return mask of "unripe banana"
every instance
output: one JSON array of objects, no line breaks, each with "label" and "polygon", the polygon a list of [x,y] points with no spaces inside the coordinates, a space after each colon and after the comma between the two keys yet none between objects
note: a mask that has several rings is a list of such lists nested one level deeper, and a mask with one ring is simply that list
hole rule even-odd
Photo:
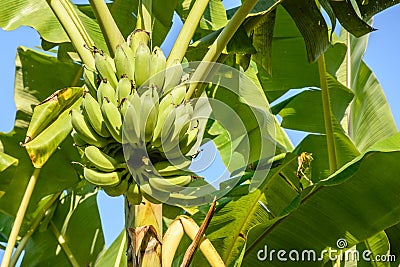
[{"label": "unripe banana", "polygon": [[176,107],[176,116],[174,124],[175,125],[174,132],[172,136],[172,140],[178,139],[179,140],[184,134],[188,129],[190,124],[190,119],[193,113],[193,109],[190,103],[186,103],[188,104],[182,104]]},{"label": "unripe banana", "polygon": [[181,104],[185,97],[187,88],[187,84],[180,84],[171,90],[170,92],[171,96],[172,94],[173,104],[177,106]]},{"label": "unripe banana", "polygon": [[119,80],[116,92],[117,94],[118,104],[121,105],[122,101],[122,99],[126,98],[131,94],[133,93],[133,85],[130,79],[129,78],[122,76],[123,77]]},{"label": "unripe banana", "polygon": [[109,142],[110,141],[106,139],[97,134],[95,130],[90,126],[90,122],[86,120],[86,118],[77,110],[72,109],[71,112],[71,122],[73,127],[83,141],[87,143],[98,147],[102,147],[106,146]]},{"label": "unripe banana", "polygon": [[150,73],[149,86],[152,87],[152,86],[156,87],[158,91],[161,91],[163,86],[165,75],[166,60],[165,56],[163,52],[159,47],[155,47],[151,56],[150,63]]},{"label": "unripe banana", "polygon": [[128,106],[125,112],[121,110],[124,117],[123,130],[124,139],[124,143],[126,142],[130,144],[138,143],[140,139],[140,132],[141,130],[140,125],[141,103],[140,99],[136,91],[132,96],[122,103],[123,104],[122,108]]},{"label": "unripe banana", "polygon": [[125,196],[130,204],[133,205],[139,205],[142,201],[142,195],[138,186],[134,180],[133,182],[129,184],[128,189],[125,194]]},{"label": "unripe banana", "polygon": [[112,103],[115,105],[117,105],[117,98],[116,93],[114,89],[110,84],[107,79],[103,79],[105,80],[102,80],[98,88],[97,93],[97,99],[99,104],[102,105],[104,98],[106,98]]},{"label": "unripe banana", "polygon": [[190,160],[186,160],[179,164],[174,164],[168,161],[164,161],[158,162],[153,165],[154,169],[156,170],[158,174],[164,177],[167,176],[174,176],[178,175],[187,174],[189,171],[186,169],[190,166],[191,162]]},{"label": "unripe banana", "polygon": [[122,168],[126,166],[126,164],[120,163],[119,164],[117,160],[103,152],[98,148],[95,146],[89,146],[85,148],[84,154],[87,159],[91,164],[92,165],[101,171],[107,172],[111,172],[117,169],[118,168]]},{"label": "unripe banana", "polygon": [[179,61],[175,60],[172,65],[165,70],[165,78],[163,88],[163,93],[166,94],[181,82],[181,78],[183,73],[183,68]]},{"label": "unripe banana", "polygon": [[147,184],[140,184],[140,191],[145,199],[155,204],[159,204],[164,203],[169,199],[169,192],[160,190],[151,186],[148,182]]},{"label": "unripe banana", "polygon": [[116,105],[111,102],[106,98],[105,97],[101,108],[102,114],[104,118],[105,123],[111,135],[117,142],[122,143],[122,124],[123,124],[121,115]]},{"label": "unripe banana", "polygon": [[153,133],[152,143],[155,147],[159,147],[161,144],[161,133],[164,126],[166,120],[168,116],[174,108],[172,95],[168,93],[161,101],[159,105],[159,110],[157,120]]},{"label": "unripe banana", "polygon": [[135,55],[135,77],[136,87],[138,88],[142,85],[144,85],[147,80],[148,80],[150,72],[150,61],[151,53],[149,48],[145,43],[141,42],[140,42]]},{"label": "unripe banana", "polygon": [[96,170],[85,167],[84,168],[84,176],[87,181],[95,185],[100,186],[114,186],[118,185],[121,181],[121,177],[122,177],[124,173],[122,172],[117,172],[117,171],[105,173],[106,172],[100,172]]},{"label": "unripe banana", "polygon": [[172,148],[178,144],[177,140],[176,139],[174,144],[172,138],[175,126],[174,124],[176,116],[176,108],[174,107],[167,116],[161,130],[161,144],[158,148],[161,152],[170,150]]},{"label": "unripe banana", "polygon": [[73,137],[74,145],[80,147],[87,145],[87,144],[79,135],[74,129],[71,133],[72,139]]},{"label": "unripe banana", "polygon": [[91,94],[92,92],[94,95],[97,90],[97,76],[95,72],[90,70],[85,66],[83,68],[83,77],[85,84]]},{"label": "unripe banana", "polygon": [[130,34],[127,41],[129,45],[131,48],[133,54],[136,55],[136,52],[139,45],[142,41],[146,46],[148,46],[150,41],[150,37],[149,33],[143,30],[139,29],[137,29]]},{"label": "unripe banana", "polygon": [[179,146],[182,154],[185,155],[191,151],[192,147],[196,144],[197,140],[197,137],[199,130],[198,128],[194,128],[187,131],[182,138],[179,143]]},{"label": "unripe banana", "polygon": [[107,54],[99,52],[100,51],[95,51],[94,55],[95,59],[95,65],[102,78],[103,79],[107,79],[113,88],[116,88],[118,82],[115,73],[115,66],[112,58],[110,58]]},{"label": "unripe banana", "polygon": [[141,102],[140,123],[140,128],[144,134],[141,139],[147,142],[152,139],[153,131],[157,122],[158,111],[159,105],[158,98],[158,94],[156,88],[150,88],[142,94],[140,98]]},{"label": "unripe banana", "polygon": [[108,196],[115,197],[122,195],[128,190],[128,177],[125,177],[118,185],[114,186],[103,186],[103,189],[104,191]]},{"label": "unripe banana", "polygon": [[[126,75],[130,80],[134,80],[134,55],[131,50],[127,43],[124,43],[117,46],[114,61],[115,61],[116,71],[117,77],[120,78],[124,75]],[[127,47],[127,49],[124,49],[123,46]]]},{"label": "unripe banana", "polygon": [[192,181],[192,177],[189,175],[180,175],[176,176],[170,176],[166,178],[158,177],[151,177],[149,180],[149,184],[154,188],[158,190],[163,191],[170,192],[179,191],[180,187],[186,186],[187,185]]},{"label": "unripe banana", "polygon": [[83,111],[85,115],[88,119],[93,129],[101,136],[105,137],[109,137],[111,135],[110,134],[106,126],[102,115],[100,106],[98,102],[94,99],[90,93],[87,93],[83,95],[82,105],[83,107]]}]

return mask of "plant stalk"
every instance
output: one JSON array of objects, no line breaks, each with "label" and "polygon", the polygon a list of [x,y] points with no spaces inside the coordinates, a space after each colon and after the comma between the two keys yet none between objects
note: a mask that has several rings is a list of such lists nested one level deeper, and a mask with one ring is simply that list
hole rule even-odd
[{"label": "plant stalk", "polygon": [[15,246],[18,235],[29,203],[39,175],[41,168],[35,168],[31,177],[28,184],[22,199],[19,209],[18,209],[14,223],[8,240],[6,249],[3,258],[2,262],[1,267],[8,267],[9,265],[13,250]]},{"label": "plant stalk", "polygon": [[200,96],[205,87],[200,87],[196,93],[197,81],[200,81],[205,78],[209,74],[210,70],[209,66],[209,62],[215,62],[218,58],[234,34],[243,22],[246,17],[254,6],[259,0],[246,0],[240,7],[235,14],[222,31],[211,46],[201,62],[194,73],[191,80],[195,81],[190,84],[187,94],[186,92],[185,101],[189,100],[197,95]]},{"label": "plant stalk", "polygon": [[114,57],[116,50],[117,46],[125,41],[123,36],[115,22],[104,0],[89,0],[91,6],[103,34],[109,50],[111,57]]},{"label": "plant stalk", "polygon": [[150,36],[151,41],[152,39],[153,22],[152,15],[152,0],[139,0],[137,21],[136,28],[137,29],[139,29],[144,30],[148,32]]},{"label": "plant stalk", "polygon": [[51,199],[46,203],[35,218],[31,226],[19,243],[17,248],[12,256],[9,266],[10,267],[14,267],[17,263],[18,259],[28,242],[30,238],[36,230],[47,211],[54,203],[58,198],[60,196],[61,192],[53,195]]},{"label": "plant stalk", "polygon": [[93,43],[90,38],[83,26],[76,12],[73,7],[67,8],[70,4],[66,3],[68,0],[46,0],[48,4],[53,11],[59,21],[66,32],[71,41],[79,55],[83,63],[91,69],[95,69],[94,57],[87,47],[93,47]]},{"label": "plant stalk", "polygon": [[65,240],[64,236],[61,234],[53,222],[54,221],[50,221],[50,227],[57,239],[57,240],[61,247],[64,251],[68,259],[73,267],[78,267],[80,266],[69,247]]},{"label": "plant stalk", "polygon": [[323,108],[324,116],[325,129],[327,141],[327,146],[328,152],[329,162],[330,174],[337,170],[337,164],[335,146],[335,142],[333,132],[333,124],[331,114],[331,106],[328,86],[326,77],[326,73],[325,58],[323,53],[318,60],[318,67],[320,79],[320,84],[322,99]]},{"label": "plant stalk", "polygon": [[174,44],[167,60],[167,67],[177,60],[181,62],[186,52],[192,38],[202,17],[205,10],[210,0],[196,0],[196,1],[191,9],[185,22]]}]

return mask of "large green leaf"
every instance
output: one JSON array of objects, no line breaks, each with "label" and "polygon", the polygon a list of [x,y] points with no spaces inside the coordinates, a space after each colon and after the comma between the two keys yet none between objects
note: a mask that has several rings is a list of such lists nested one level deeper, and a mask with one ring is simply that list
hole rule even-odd
[{"label": "large green leaf", "polygon": [[[24,257],[21,266],[71,266],[71,259],[67,257],[72,255],[80,266],[92,266],[101,252],[104,248],[104,239],[96,199],[96,193],[92,191],[94,187],[84,182],[84,186],[81,186],[70,191],[68,195],[63,195],[47,228],[45,231],[37,231],[33,234],[26,247]],[[65,247],[69,248],[69,252]]]},{"label": "large green leaf", "polygon": [[[400,185],[397,174],[400,170],[400,166],[396,163],[400,160],[400,134],[392,138],[384,141],[377,145],[374,150],[358,157],[318,185],[317,189],[310,195],[302,200],[301,205],[287,216],[280,219],[277,223],[260,225],[253,228],[248,235],[247,246],[244,261],[245,266],[280,266],[286,264],[275,259],[273,263],[269,261],[260,262],[257,258],[257,253],[268,245],[268,250],[291,249],[296,249],[300,252],[304,250],[315,250],[318,256],[321,251],[330,247],[335,249],[337,240],[341,238],[345,238],[349,247],[356,245],[365,240],[400,221],[400,209],[398,205],[400,198]],[[320,266],[321,262],[313,262],[309,261],[306,266]],[[398,143],[393,146],[394,141]]]},{"label": "large green leaf", "polygon": [[[20,0],[16,1],[8,0],[3,0],[0,6],[0,12],[2,15],[0,18],[0,27],[6,30],[13,30],[21,26],[29,26],[36,29],[44,40],[49,42],[58,44],[70,41],[67,35],[59,22],[49,6],[46,0]],[[93,40],[97,47],[105,51],[108,51],[99,27],[95,20],[87,16],[77,9],[78,14],[90,36]]]},{"label": "large green leaf", "polygon": [[[325,133],[322,98],[320,90],[306,90],[298,94],[277,104],[273,109],[274,113],[280,112],[279,114],[282,118],[282,127],[297,130],[318,133]],[[331,104],[331,109],[332,115],[337,121],[341,121],[348,105],[353,97],[352,92],[341,84],[333,77],[327,73],[328,88],[330,92]]]},{"label": "large green leaf", "polygon": [[127,266],[126,247],[127,244],[126,233],[125,229],[121,231],[121,232],[111,245],[105,252],[101,257],[96,264],[97,267],[105,267],[114,266],[125,267]]},{"label": "large green leaf", "polygon": [[[79,84],[80,67],[75,64],[59,61],[55,58],[49,56],[26,48],[19,48],[18,51],[15,87],[15,97],[17,112],[15,126],[12,132],[6,134],[1,132],[0,137],[4,152],[13,157],[18,159],[18,165],[9,167],[0,173],[0,208],[1,212],[13,216],[15,216],[28,181],[33,171],[33,167],[30,159],[24,148],[19,145],[25,140],[26,132],[32,113],[34,106],[44,100],[56,90],[78,82]],[[31,199],[23,225],[20,232],[22,235],[26,230],[34,216],[36,210],[40,208],[40,202],[47,196],[67,188],[78,182],[79,179],[77,171],[71,162],[79,160],[79,156],[76,150],[72,145],[72,138],[67,138],[60,146],[60,147],[49,160],[42,170]]]},{"label": "large green leaf", "polygon": [[[265,223],[277,216],[282,215],[285,210],[299,194],[297,191],[299,185],[295,173],[297,165],[297,157],[294,155],[288,155],[277,167],[272,169],[264,182],[258,189],[251,193],[248,193],[248,185],[243,185],[238,187],[227,195],[229,201],[220,209],[215,214],[207,230],[207,237],[211,240],[227,266],[234,266],[246,243],[246,235],[251,228],[259,224]],[[195,266],[205,266],[205,260],[200,256],[195,260],[200,262]],[[201,221],[203,217],[199,214],[196,214],[196,220]],[[292,187],[295,183],[297,187]]]}]

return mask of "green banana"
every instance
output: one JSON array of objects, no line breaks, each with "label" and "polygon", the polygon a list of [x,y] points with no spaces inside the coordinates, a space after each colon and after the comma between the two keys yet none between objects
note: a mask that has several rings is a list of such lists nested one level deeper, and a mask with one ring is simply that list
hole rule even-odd
[{"label": "green banana", "polygon": [[111,102],[115,105],[117,105],[117,98],[116,93],[114,89],[107,80],[108,79],[103,79],[100,84],[97,91],[97,98],[98,102],[100,105],[102,104],[105,97]]},{"label": "green banana", "polygon": [[155,86],[160,92],[161,90],[164,82],[165,74],[166,60],[165,56],[163,52],[159,47],[155,47],[151,56],[150,63],[150,76],[149,83],[150,87]]},{"label": "green banana", "polygon": [[171,90],[170,93],[172,96],[173,101],[172,101],[174,105],[178,106],[179,105],[182,103],[185,97],[187,88],[187,84],[180,84]]},{"label": "green banana", "polygon": [[105,123],[111,135],[117,142],[122,143],[122,124],[123,124],[121,115],[116,105],[111,102],[105,97],[103,103],[101,107],[101,111],[104,118]]},{"label": "green banana", "polygon": [[185,155],[190,152],[190,151],[197,141],[197,137],[199,130],[198,128],[194,128],[189,130],[188,130],[181,139],[179,143],[180,150],[183,155]]},{"label": "green banana", "polygon": [[126,98],[131,94],[133,93],[133,85],[131,81],[127,77],[123,76],[121,76],[123,77],[119,80],[116,92],[117,94],[117,100],[120,106],[122,102],[122,99]]},{"label": "green banana", "polygon": [[79,135],[74,129],[71,133],[72,139],[73,137],[74,145],[79,147],[87,145],[87,144]]},{"label": "green banana", "polygon": [[174,176],[178,175],[187,174],[189,171],[187,169],[190,165],[191,164],[191,160],[186,160],[178,164],[174,164],[168,161],[164,161],[158,162],[153,165],[154,169],[156,170],[158,174],[164,177],[167,176]]},{"label": "green banana", "polygon": [[119,184],[124,173],[115,171],[113,172],[100,172],[96,170],[85,167],[84,168],[84,176],[87,181],[95,185],[100,186],[115,186]]},{"label": "green banana", "polygon": [[129,184],[128,189],[125,194],[125,196],[128,201],[131,205],[139,205],[142,201],[142,195],[138,186],[134,180],[133,182]]},{"label": "green banana", "polygon": [[150,61],[151,53],[149,48],[144,42],[140,42],[135,55],[135,77],[136,87],[138,88],[142,85],[144,85],[147,80],[148,80],[150,72]]},{"label": "green banana", "polygon": [[85,148],[84,154],[86,158],[91,164],[92,165],[101,171],[107,172],[111,172],[117,169],[118,168],[122,168],[126,166],[127,165],[123,163],[119,163],[117,160],[103,152],[98,148],[95,146],[89,146]]},{"label": "green banana", "polygon": [[110,58],[107,54],[100,52],[96,49],[94,55],[95,61],[95,65],[102,78],[103,79],[107,79],[113,88],[116,88],[118,82],[115,74],[116,70],[115,69],[115,65],[112,58]]},{"label": "green banana", "polygon": [[102,147],[106,146],[109,142],[110,141],[106,139],[97,134],[95,130],[90,126],[90,122],[79,112],[79,110],[72,109],[71,112],[71,122],[73,127],[83,141],[87,143],[98,147]]},{"label": "green banana", "polygon": [[103,186],[103,189],[104,191],[108,196],[115,197],[122,195],[128,190],[128,177],[125,177],[118,185],[114,186]]},{"label": "green banana", "polygon": [[100,106],[99,104],[93,97],[90,93],[85,93],[83,96],[82,105],[84,114],[88,119],[92,127],[100,136],[104,137],[108,137],[111,135],[110,134],[106,126],[102,115]]},{"label": "green banana", "polygon": [[178,143],[175,139],[175,144],[174,142],[173,144],[174,140],[171,139],[174,131],[175,126],[174,124],[176,116],[176,107],[174,107],[167,116],[162,126],[161,133],[161,144],[158,148],[161,152],[170,150],[172,148],[178,144]]},{"label": "green banana", "polygon": [[142,140],[149,141],[152,139],[153,131],[157,122],[158,110],[159,106],[157,88],[150,88],[142,94],[140,98],[141,102],[140,123],[140,128],[144,134],[144,136],[142,136]]},{"label": "green banana", "polygon": [[139,142],[140,138],[140,132],[141,130],[140,125],[141,103],[140,99],[136,91],[132,96],[122,103],[123,104],[122,108],[127,107],[125,112],[120,110],[124,117],[123,130],[124,139],[124,143],[134,144]]},{"label": "green banana", "polygon": [[120,78],[124,75],[126,75],[130,80],[134,80],[134,67],[135,69],[134,60],[134,55],[127,43],[124,43],[117,46],[114,60],[116,68],[116,73],[118,78]]},{"label": "green banana", "polygon": [[85,84],[88,89],[90,93],[95,94],[95,93],[97,90],[97,76],[95,72],[90,70],[85,66],[83,68],[83,77]]},{"label": "green banana", "polygon": [[165,73],[165,78],[163,88],[163,93],[166,94],[181,82],[181,78],[183,73],[183,68],[179,61],[175,60],[171,66],[166,68]]},{"label": "green banana", "polygon": [[127,42],[131,48],[133,54],[136,55],[136,52],[139,45],[142,41],[146,46],[148,46],[150,41],[150,37],[149,33],[143,30],[139,29],[138,29],[134,31],[128,36],[128,40]]},{"label": "green banana", "polygon": [[176,176],[169,176],[168,178],[156,177],[151,177],[149,180],[149,184],[154,188],[161,191],[171,192],[180,191],[180,187],[182,187],[188,185],[192,180],[192,179],[191,175],[178,175]]},{"label": "green banana", "polygon": [[161,101],[159,105],[159,110],[156,124],[153,132],[152,143],[155,147],[159,147],[161,144],[161,133],[164,126],[166,120],[168,116],[174,108],[172,95],[168,93]]}]

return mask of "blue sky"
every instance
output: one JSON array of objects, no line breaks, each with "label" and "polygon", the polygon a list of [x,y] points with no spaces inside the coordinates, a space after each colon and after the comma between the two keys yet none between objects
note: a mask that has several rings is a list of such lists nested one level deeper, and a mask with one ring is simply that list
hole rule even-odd
[{"label": "blue sky", "polygon": [[[400,125],[400,71],[399,73],[400,51],[398,50],[400,39],[398,25],[400,25],[400,6],[398,5],[376,15],[374,22],[374,26],[378,30],[370,34],[369,45],[365,57],[365,61],[374,71],[384,90],[398,126]],[[0,53],[1,63],[0,68],[1,92],[2,96],[0,99],[0,131],[7,132],[11,130],[14,124],[15,108],[13,97],[13,89],[15,65],[14,63],[16,50],[19,45],[30,47],[40,46],[40,38],[34,29],[23,27],[14,31],[8,32],[0,30]],[[106,235],[106,242],[108,246],[118,234],[123,227],[123,211],[122,198],[116,198],[110,199],[102,193],[99,196],[100,209]],[[174,29],[169,36],[168,41],[163,46],[164,51],[168,52],[171,46],[172,41],[176,38],[180,24],[175,18]],[[289,131],[289,134],[295,144],[299,142],[303,136],[293,131]],[[230,6],[239,1],[224,1],[224,3]]]}]

